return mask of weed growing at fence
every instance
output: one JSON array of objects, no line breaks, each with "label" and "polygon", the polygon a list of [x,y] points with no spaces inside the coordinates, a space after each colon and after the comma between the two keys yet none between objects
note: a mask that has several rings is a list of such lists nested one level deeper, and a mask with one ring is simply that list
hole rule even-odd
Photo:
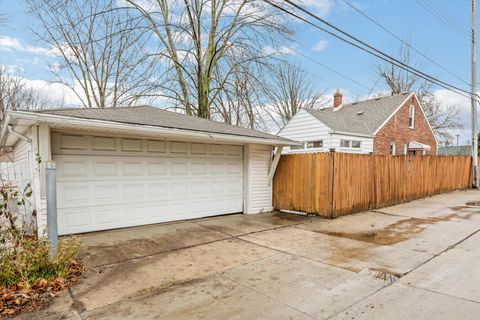
[{"label": "weed growing at fence", "polygon": [[38,237],[37,229],[35,225],[35,220],[36,213],[30,204],[32,193],[31,185],[27,184],[22,190],[11,184],[1,182],[0,188],[0,316],[10,316],[46,305],[51,298],[64,288],[76,282],[83,271],[81,264],[76,260],[81,245],[79,239],[72,237],[60,240],[55,256],[50,254],[50,243],[46,238]]}]

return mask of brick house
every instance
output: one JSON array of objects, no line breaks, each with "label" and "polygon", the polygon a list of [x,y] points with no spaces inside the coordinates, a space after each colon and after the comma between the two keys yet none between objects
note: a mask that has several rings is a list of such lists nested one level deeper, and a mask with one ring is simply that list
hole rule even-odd
[{"label": "brick house", "polygon": [[302,142],[302,146],[286,148],[284,153],[321,152],[331,151],[355,153],[390,155],[414,155],[437,154],[437,141],[432,129],[422,109],[417,95],[413,92],[403,93],[342,105],[342,94],[338,90],[334,95],[333,106],[321,109],[303,109],[296,113],[277,135]]}]

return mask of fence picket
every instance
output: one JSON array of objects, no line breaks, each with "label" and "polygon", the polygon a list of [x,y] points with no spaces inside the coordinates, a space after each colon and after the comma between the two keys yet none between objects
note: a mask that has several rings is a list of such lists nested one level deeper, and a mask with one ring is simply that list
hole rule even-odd
[{"label": "fence picket", "polygon": [[471,187],[471,157],[465,156],[389,156],[336,153],[314,153],[307,154],[283,155],[279,162],[273,183],[273,200],[274,208],[279,209],[295,210],[318,214],[325,217],[335,217],[351,213],[400,203],[444,192]]}]

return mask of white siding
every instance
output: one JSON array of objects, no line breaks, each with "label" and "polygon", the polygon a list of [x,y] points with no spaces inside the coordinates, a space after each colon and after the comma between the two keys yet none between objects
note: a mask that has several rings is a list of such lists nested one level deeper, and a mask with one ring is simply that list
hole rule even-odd
[{"label": "white siding", "polygon": [[244,213],[249,214],[270,211],[273,209],[272,204],[272,187],[268,177],[268,174],[272,160],[272,146],[258,145],[247,145],[245,148],[245,168],[246,172],[245,177],[245,183],[246,187],[245,194],[245,202]]},{"label": "white siding", "polygon": [[[313,116],[306,110],[301,110],[294,115],[294,116],[280,131],[278,135],[282,137],[301,142],[323,140],[323,146],[322,150],[308,150],[308,152],[317,151],[327,151],[329,147],[329,136],[330,128],[328,127],[319,120]],[[295,152],[303,152],[299,150],[292,150],[291,152],[289,147],[284,147],[284,153]]]},{"label": "white siding", "polygon": [[28,161],[29,149],[29,143],[23,139],[19,139],[15,146],[14,147],[13,152],[14,162],[19,162]]},{"label": "white siding", "polygon": [[[332,148],[336,148],[336,152],[355,153],[368,153],[373,152],[373,138],[358,136],[353,135],[337,134],[331,134],[331,140]],[[361,149],[351,148],[342,148],[340,145],[340,141],[343,139],[350,140],[361,141]]]},{"label": "white siding", "polygon": [[[33,170],[31,166],[33,159],[33,154],[30,143],[23,139],[18,139],[13,148],[13,162],[9,163],[3,163],[1,173],[3,179],[10,181],[13,185],[18,186],[18,190],[23,190],[28,184],[33,182]],[[34,228],[34,220],[32,220],[32,212],[35,207],[35,197],[33,196],[27,199],[25,206],[20,206],[17,218],[17,223],[24,223],[26,227]],[[30,137],[30,132],[23,133],[26,137]]]}]

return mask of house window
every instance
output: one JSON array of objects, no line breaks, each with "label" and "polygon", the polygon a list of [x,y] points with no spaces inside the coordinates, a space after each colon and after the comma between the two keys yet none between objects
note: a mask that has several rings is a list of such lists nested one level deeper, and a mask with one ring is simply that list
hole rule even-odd
[{"label": "house window", "polygon": [[297,150],[304,149],[304,144],[300,145],[291,146],[290,149],[293,150]]},{"label": "house window", "polygon": [[319,140],[317,141],[311,141],[307,142],[307,148],[319,148],[323,147],[323,140]]},{"label": "house window", "polygon": [[409,109],[409,128],[414,129],[414,120],[415,112],[415,108],[412,104]]},{"label": "house window", "polygon": [[341,147],[344,148],[350,148],[351,146],[351,140],[349,140],[341,139],[340,144]]},{"label": "house window", "polygon": [[404,144],[404,155],[407,155],[408,153],[408,144]]},{"label": "house window", "polygon": [[351,140],[341,139],[340,144],[341,147],[344,148],[361,148],[361,141],[355,140]]},{"label": "house window", "polygon": [[396,149],[396,147],[395,142],[391,142],[390,147],[390,155],[395,155]]}]

